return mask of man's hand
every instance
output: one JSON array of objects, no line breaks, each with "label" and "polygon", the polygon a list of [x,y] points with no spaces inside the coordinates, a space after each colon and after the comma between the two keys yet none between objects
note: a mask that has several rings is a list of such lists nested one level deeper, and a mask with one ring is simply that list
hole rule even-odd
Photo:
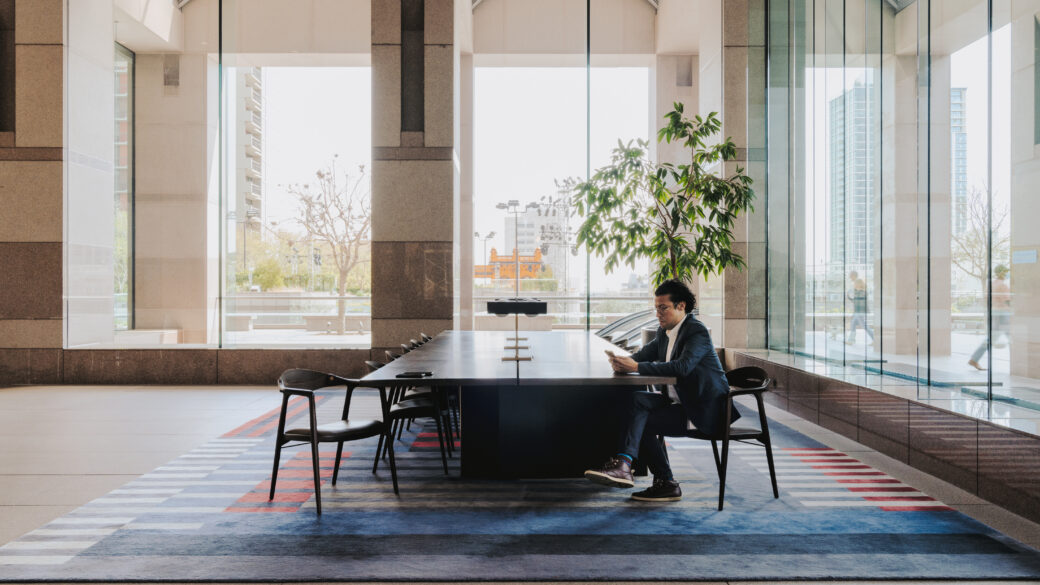
[{"label": "man's hand", "polygon": [[629,357],[623,356],[614,356],[611,360],[611,364],[615,372],[620,373],[630,373],[638,371],[638,363]]}]

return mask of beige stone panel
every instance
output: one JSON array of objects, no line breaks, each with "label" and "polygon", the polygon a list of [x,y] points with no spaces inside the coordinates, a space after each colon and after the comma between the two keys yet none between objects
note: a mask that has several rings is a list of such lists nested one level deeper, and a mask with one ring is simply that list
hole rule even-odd
[{"label": "beige stone panel", "polygon": [[59,319],[41,320],[0,320],[0,338],[3,342],[4,347],[15,348],[62,348],[62,331],[63,321]]},{"label": "beige stone panel", "polygon": [[425,46],[424,99],[424,144],[428,147],[451,147],[454,142],[454,67],[453,48],[449,46]]},{"label": "beige stone panel", "polygon": [[199,259],[206,255],[204,231],[206,207],[198,203],[176,201],[150,201],[138,202],[136,212],[136,256],[143,259]]},{"label": "beige stone panel", "polygon": [[746,319],[734,319],[726,318],[723,323],[723,346],[727,348],[748,348],[748,329],[749,321]]},{"label": "beige stone panel", "polygon": [[135,115],[138,126],[153,123],[170,124],[203,124],[209,115],[216,117],[216,112],[207,112],[205,94],[209,90],[215,93],[217,88],[209,88],[208,77],[210,65],[206,55],[180,54],[179,59],[180,75],[178,88],[175,93],[165,90],[163,78],[163,55],[155,54],[145,54],[136,56],[135,63],[136,89],[135,98]]},{"label": "beige stone panel", "polygon": [[380,259],[372,265],[372,318],[393,318],[432,319],[451,318],[453,311],[453,251],[451,242],[377,242],[372,245],[372,257]]},{"label": "beige stone panel", "polygon": [[395,1],[373,0],[371,11],[371,43],[376,44],[401,44],[401,21],[400,2]]},{"label": "beige stone panel", "polygon": [[183,17],[184,47],[186,52],[215,52],[219,44],[220,20],[220,3],[212,0],[206,2],[200,1],[194,1],[183,7],[182,11]]},{"label": "beige stone panel", "polygon": [[424,0],[424,44],[452,45],[454,41],[454,32],[455,0]]},{"label": "beige stone panel", "polygon": [[453,215],[452,207],[454,172],[452,161],[377,161],[372,162],[372,203],[373,223],[372,236],[374,241],[452,241]]},{"label": "beige stone panel", "polygon": [[746,47],[724,47],[723,52],[723,75],[724,79],[723,94],[724,103],[723,108],[723,122],[722,133],[724,137],[731,137],[737,148],[747,148],[747,81],[748,51]]},{"label": "beige stone panel", "polygon": [[723,3],[723,44],[726,46],[746,46],[748,43],[748,0],[725,0]]},{"label": "beige stone panel", "polygon": [[206,192],[208,167],[207,152],[208,127],[201,124],[167,124],[150,123],[136,125],[136,186],[139,192],[146,194],[168,193],[201,194]]},{"label": "beige stone panel", "polygon": [[[319,53],[369,53],[372,42],[372,0],[313,0],[313,10],[314,18],[310,45],[313,52]],[[384,2],[384,4],[394,4],[394,2]]]},{"label": "beige stone panel", "polygon": [[385,46],[373,45],[372,50],[372,147],[399,147],[401,138],[401,46]]},{"label": "beige stone panel", "polygon": [[18,0],[15,4],[15,44],[62,44],[64,32],[64,2],[60,0]]},{"label": "beige stone panel", "polygon": [[21,45],[16,47],[15,54],[16,81],[15,88],[15,145],[19,147],[63,147],[63,47],[57,46]]},{"label": "beige stone panel", "polygon": [[26,162],[0,161],[0,210],[0,241],[45,241],[62,242],[62,205],[63,201],[62,184],[62,162]]},{"label": "beige stone panel", "polygon": [[473,14],[474,40],[474,52],[494,54],[516,53],[525,54],[583,54],[585,50],[586,4],[580,0],[496,0],[481,4]]},{"label": "beige stone panel", "polygon": [[[724,291],[725,296],[724,307],[724,314],[727,319],[736,318],[747,318],[747,309],[748,275],[746,271],[735,268],[727,268],[724,273]],[[747,260],[747,244],[743,242],[733,242],[731,251]]]},{"label": "beige stone panel", "polygon": [[607,0],[593,4],[590,16],[591,36],[591,50],[593,54],[653,54],[655,50],[655,16],[653,8],[647,2],[633,2],[626,0]]},{"label": "beige stone panel", "polygon": [[[373,319],[372,326],[372,347],[385,347],[394,348],[403,343],[408,343],[410,339],[419,339],[420,333],[424,333],[431,336],[435,336],[443,331],[452,329],[452,319]],[[382,360],[381,354],[377,359]]]}]

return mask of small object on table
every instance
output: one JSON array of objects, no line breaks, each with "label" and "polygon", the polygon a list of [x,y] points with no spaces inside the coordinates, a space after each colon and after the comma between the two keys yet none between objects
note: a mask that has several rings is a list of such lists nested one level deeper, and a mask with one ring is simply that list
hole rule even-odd
[{"label": "small object on table", "polygon": [[533,298],[511,298],[509,299],[498,299],[488,302],[488,312],[500,316],[514,315],[515,325],[515,336],[507,339],[514,342],[514,345],[504,347],[515,351],[515,355],[503,357],[502,361],[532,361],[532,356],[519,356],[519,349],[529,349],[529,346],[521,346],[519,342],[527,339],[519,337],[519,317],[521,313],[531,316],[547,314],[547,302]]}]

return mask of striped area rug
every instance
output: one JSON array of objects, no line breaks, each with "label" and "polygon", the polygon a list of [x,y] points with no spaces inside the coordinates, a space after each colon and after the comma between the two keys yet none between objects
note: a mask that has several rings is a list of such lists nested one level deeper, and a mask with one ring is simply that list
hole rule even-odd
[{"label": "striped area rug", "polygon": [[[685,496],[675,504],[648,504],[628,500],[629,491],[598,487],[582,479],[522,481],[479,481],[459,479],[456,459],[448,476],[443,473],[435,435],[427,428],[414,428],[396,444],[402,495],[394,496],[386,466],[371,474],[376,440],[348,444],[337,485],[330,485],[334,452],[325,445],[321,454],[323,516],[315,516],[310,450],[290,450],[283,455],[275,500],[268,501],[277,411],[272,411],[204,444],[100,498],[0,548],[0,581],[101,581],[608,580],[875,579],[1040,578],[1040,554],[955,511],[947,505],[841,451],[825,446],[777,422],[771,423],[781,498],[772,498],[764,452],[760,448],[737,444],[731,456],[725,511],[716,511],[718,486],[709,442],[670,440],[669,455]],[[341,403],[331,394],[320,402],[321,418],[335,419]],[[360,391],[362,408],[374,409],[375,398]],[[292,403],[294,417],[307,415],[303,403]],[[637,490],[649,481],[640,477]]]}]

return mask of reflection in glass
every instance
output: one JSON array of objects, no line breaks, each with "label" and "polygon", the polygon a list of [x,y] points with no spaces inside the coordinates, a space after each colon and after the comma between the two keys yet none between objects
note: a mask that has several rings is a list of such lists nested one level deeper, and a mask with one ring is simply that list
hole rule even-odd
[{"label": "reflection in glass", "polygon": [[[1037,71],[1040,1],[888,2],[877,0],[806,0],[770,4],[769,214],[770,346],[918,385],[918,397],[948,400],[954,410],[990,397],[1040,408],[1040,374],[1034,349],[1033,292],[1039,283],[1034,204],[1037,166]],[[805,293],[797,291],[798,278],[805,279]]]},{"label": "reflection in glass", "polygon": [[114,70],[115,76],[114,183],[115,187],[113,265],[114,283],[114,327],[116,331],[133,329],[133,219],[134,179],[133,156],[134,118],[133,114],[134,54],[123,46],[116,44]]}]

